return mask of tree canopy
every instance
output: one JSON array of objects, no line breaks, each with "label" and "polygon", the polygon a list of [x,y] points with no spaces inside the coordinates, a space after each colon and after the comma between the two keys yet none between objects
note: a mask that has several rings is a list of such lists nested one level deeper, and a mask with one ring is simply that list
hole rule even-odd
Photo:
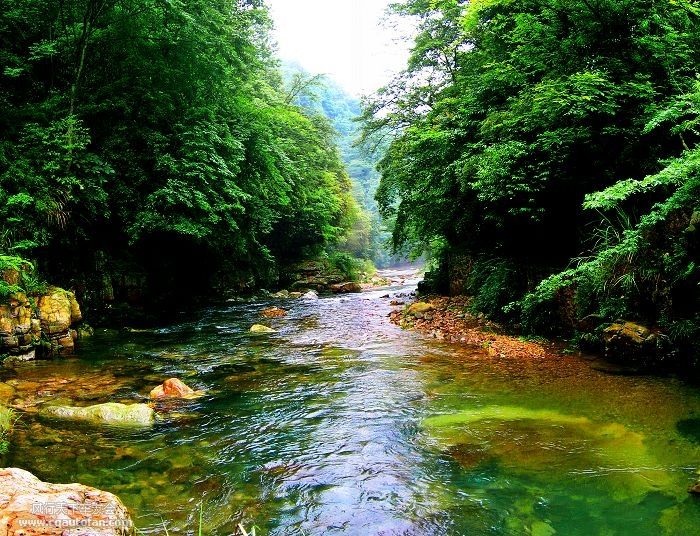
[{"label": "tree canopy", "polygon": [[328,121],[287,100],[288,93],[270,45],[268,12],[262,0],[142,0],[0,0],[0,219],[0,250],[36,259],[39,265],[71,286],[98,261],[102,264],[134,263],[149,271],[145,258],[159,259],[161,265],[203,263],[214,270],[224,267],[262,282],[272,279],[279,263],[312,255],[343,238],[354,222],[351,187]]},{"label": "tree canopy", "polygon": [[[567,288],[574,293],[578,318],[595,312],[613,320],[616,315],[637,316],[669,326],[698,319],[688,316],[687,306],[668,297],[686,288],[684,300],[698,305],[697,253],[688,243],[687,229],[697,204],[695,157],[695,101],[700,49],[700,13],[693,2],[654,2],[638,0],[472,0],[408,0],[393,6],[396,14],[416,19],[419,29],[406,70],[369,102],[365,112],[367,136],[383,130],[392,134],[389,149],[380,164],[379,204],[386,216],[395,218],[394,246],[433,250],[442,270],[435,282],[449,278],[450,258],[462,251],[473,264],[463,290],[475,296],[475,306],[498,317],[541,326],[561,325],[556,306],[540,303]],[[539,282],[570,266],[573,272]]]}]

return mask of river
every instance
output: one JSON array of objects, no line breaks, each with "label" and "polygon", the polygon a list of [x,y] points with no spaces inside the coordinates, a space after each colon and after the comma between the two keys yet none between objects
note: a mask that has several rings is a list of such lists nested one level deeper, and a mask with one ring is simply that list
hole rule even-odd
[{"label": "river", "polygon": [[[403,285],[354,295],[326,297],[317,301],[277,300],[224,304],[184,313],[174,325],[146,331],[99,331],[80,346],[77,357],[25,365],[0,375],[16,387],[26,407],[62,401],[80,404],[145,401],[150,389],[172,376],[207,394],[194,401],[171,402],[159,408],[162,417],[153,429],[129,431],[42,420],[29,410],[19,421],[5,465],[28,469],[45,481],[84,483],[117,494],[129,508],[142,534],[198,534],[200,513],[202,535],[234,534],[239,523],[258,534],[298,535],[619,535],[697,534],[700,530],[700,500],[686,493],[700,463],[700,390],[677,379],[615,374],[601,370],[594,361],[563,355],[557,359],[524,361],[516,356],[493,358],[480,349],[449,345],[395,327],[386,319],[391,308],[385,296],[411,292],[414,280]],[[250,335],[250,325],[261,322],[260,311],[272,304],[289,310],[287,317],[264,321],[279,331],[271,335]]]}]

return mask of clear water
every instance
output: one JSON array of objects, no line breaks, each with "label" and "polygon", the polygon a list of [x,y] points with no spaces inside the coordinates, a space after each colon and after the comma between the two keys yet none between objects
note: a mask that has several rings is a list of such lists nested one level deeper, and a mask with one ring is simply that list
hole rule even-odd
[{"label": "clear water", "polygon": [[[570,356],[548,361],[491,358],[479,350],[445,345],[399,329],[388,323],[389,304],[384,290],[311,302],[274,300],[247,304],[229,304],[183,315],[185,322],[148,332],[101,332],[83,344],[76,358],[27,365],[0,378],[15,384],[19,394],[15,403],[30,408],[18,425],[12,448],[3,463],[32,471],[42,479],[54,482],[80,482],[116,493],[130,509],[141,532],[149,534],[196,534],[201,507],[203,534],[233,534],[239,523],[258,534],[429,535],[644,535],[700,533],[700,500],[686,493],[700,463],[700,391],[675,379],[616,375],[595,370],[588,361]],[[158,407],[163,418],[150,430],[128,431],[44,421],[31,408],[62,398],[81,405],[107,401],[145,401],[150,389],[172,376],[208,393],[200,399]],[[288,317],[265,322],[280,330],[272,336],[249,335],[250,325],[261,321],[260,310],[272,304],[289,309]]]}]

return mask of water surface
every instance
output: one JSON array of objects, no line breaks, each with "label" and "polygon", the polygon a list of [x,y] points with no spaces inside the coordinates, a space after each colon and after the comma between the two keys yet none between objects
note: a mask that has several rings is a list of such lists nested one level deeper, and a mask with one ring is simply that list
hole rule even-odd
[{"label": "water surface", "polygon": [[[595,370],[587,360],[568,356],[546,361],[492,358],[480,350],[452,346],[399,330],[388,322],[389,305],[384,290],[316,301],[278,300],[227,304],[184,314],[176,325],[145,332],[100,332],[82,345],[76,358],[31,364],[2,374],[19,389],[16,403],[30,407],[61,400],[82,405],[108,401],[146,401],[149,390],[171,376],[207,393],[203,398],[158,407],[162,418],[152,430],[128,431],[43,421],[30,411],[21,417],[6,464],[24,468],[51,482],[80,482],[116,493],[129,507],[140,530],[147,534],[183,534],[196,532],[201,507],[205,535],[233,534],[238,524],[259,527],[258,534],[369,535],[617,535],[697,534],[700,526],[700,500],[686,493],[700,462],[700,391],[675,379],[618,375]],[[249,326],[261,322],[260,311],[272,304],[290,310],[287,317],[264,322],[280,330],[272,336],[251,336]],[[390,289],[391,295],[408,291],[409,287]]]}]

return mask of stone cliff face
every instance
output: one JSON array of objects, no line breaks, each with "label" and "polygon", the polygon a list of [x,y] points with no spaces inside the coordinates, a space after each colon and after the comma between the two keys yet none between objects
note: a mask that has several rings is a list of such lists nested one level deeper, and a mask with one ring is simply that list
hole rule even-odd
[{"label": "stone cliff face", "polygon": [[[14,293],[0,304],[0,355],[8,355],[15,360],[28,360],[40,356],[56,354],[63,355],[73,351],[77,333],[73,328],[82,318],[79,305],[73,293],[57,287],[49,287],[44,293],[38,294]],[[16,284],[19,275],[10,269],[0,275],[8,284]]]}]

